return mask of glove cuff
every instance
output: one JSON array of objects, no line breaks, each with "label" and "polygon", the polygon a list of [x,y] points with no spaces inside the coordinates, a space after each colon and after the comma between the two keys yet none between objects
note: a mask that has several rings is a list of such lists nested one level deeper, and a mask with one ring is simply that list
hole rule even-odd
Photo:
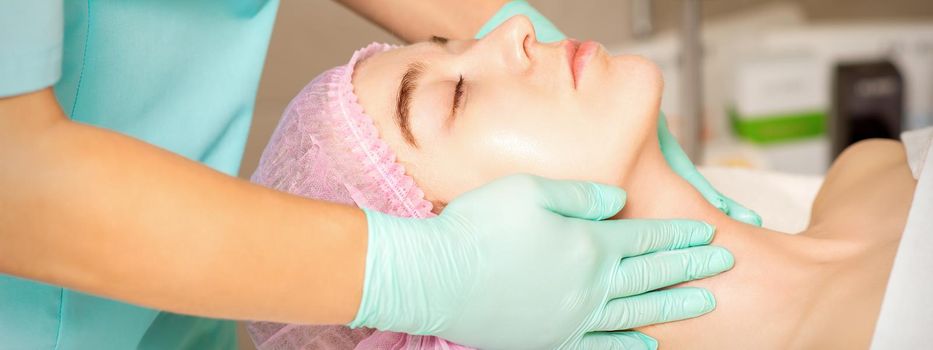
[{"label": "glove cuff", "polygon": [[358,311],[353,321],[348,324],[351,329],[365,326],[385,330],[391,325],[379,324],[380,312],[378,298],[379,294],[384,292],[378,280],[374,281],[382,274],[393,271],[377,263],[382,257],[382,252],[385,248],[380,239],[384,230],[392,232],[398,225],[395,219],[401,219],[376,211],[363,208],[367,221],[367,250],[364,276],[363,291]]},{"label": "glove cuff", "polygon": [[445,312],[437,310],[429,293],[438,291],[431,285],[439,278],[433,268],[439,264],[434,253],[444,253],[437,245],[444,246],[442,237],[434,227],[435,223],[434,219],[415,219],[398,217],[363,208],[367,218],[368,230],[368,241],[362,298],[355,319],[347,326],[354,328],[364,326],[377,329],[416,334],[436,334],[443,327]]}]

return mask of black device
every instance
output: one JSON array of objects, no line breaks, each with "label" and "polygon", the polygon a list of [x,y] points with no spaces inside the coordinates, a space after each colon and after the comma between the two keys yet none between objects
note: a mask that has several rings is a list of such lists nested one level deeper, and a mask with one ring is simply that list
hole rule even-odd
[{"label": "black device", "polygon": [[845,63],[836,65],[833,78],[833,92],[832,109],[829,120],[829,134],[832,146],[832,158],[834,159],[848,146],[861,140],[872,138],[898,139],[901,132],[904,118],[904,84],[903,79],[896,66],[891,61],[873,61],[875,62]]}]

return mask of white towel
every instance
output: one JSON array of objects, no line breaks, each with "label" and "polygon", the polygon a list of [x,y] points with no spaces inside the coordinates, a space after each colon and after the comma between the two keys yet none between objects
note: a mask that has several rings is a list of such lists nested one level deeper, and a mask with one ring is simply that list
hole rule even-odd
[{"label": "white towel", "polygon": [[[872,342],[872,349],[880,350],[893,349],[927,349],[933,347],[933,333],[929,330],[933,322],[933,171],[923,171],[923,169],[933,169],[933,157],[927,157],[933,147],[930,143],[933,133],[927,133],[926,138],[909,136],[903,140],[907,149],[909,162],[918,180],[911,208],[890,276]],[[920,152],[916,152],[917,142],[926,143],[926,148]],[[922,135],[916,133],[912,136]]]},{"label": "white towel", "polygon": [[700,171],[710,182],[715,188],[728,197],[758,213],[762,218],[764,227],[781,232],[790,233],[799,233],[808,226],[812,203],[823,181],[823,176],[793,174],[759,170],[717,167],[699,167]]},{"label": "white towel", "polygon": [[901,134],[901,139],[904,145],[906,152],[910,169],[911,169],[914,179],[919,179],[922,171],[923,171],[926,158],[933,143],[933,127],[929,127],[916,130],[908,131]]}]

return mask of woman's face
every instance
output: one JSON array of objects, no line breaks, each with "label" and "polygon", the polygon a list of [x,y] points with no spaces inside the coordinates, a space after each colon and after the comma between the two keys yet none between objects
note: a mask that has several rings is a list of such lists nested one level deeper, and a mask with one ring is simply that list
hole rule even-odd
[{"label": "woman's face", "polygon": [[618,185],[637,158],[637,152],[655,128],[663,82],[658,69],[650,62],[634,56],[609,56],[599,45],[583,44],[576,52],[577,69],[573,69],[576,44],[566,41],[544,45],[536,41],[533,27],[525,17],[514,17],[481,40],[424,42],[374,55],[357,66],[353,79],[354,90],[367,114],[373,117],[383,139],[397,153],[399,160],[431,200],[447,202],[464,192],[502,176],[517,173],[528,173],[552,178],[586,180]]}]

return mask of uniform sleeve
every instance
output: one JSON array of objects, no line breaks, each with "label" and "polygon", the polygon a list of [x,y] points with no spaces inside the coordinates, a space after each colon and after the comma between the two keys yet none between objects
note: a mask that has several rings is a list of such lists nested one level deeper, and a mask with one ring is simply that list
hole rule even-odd
[{"label": "uniform sleeve", "polygon": [[36,91],[55,84],[61,75],[62,50],[64,31],[63,0],[0,0],[0,98]]}]

